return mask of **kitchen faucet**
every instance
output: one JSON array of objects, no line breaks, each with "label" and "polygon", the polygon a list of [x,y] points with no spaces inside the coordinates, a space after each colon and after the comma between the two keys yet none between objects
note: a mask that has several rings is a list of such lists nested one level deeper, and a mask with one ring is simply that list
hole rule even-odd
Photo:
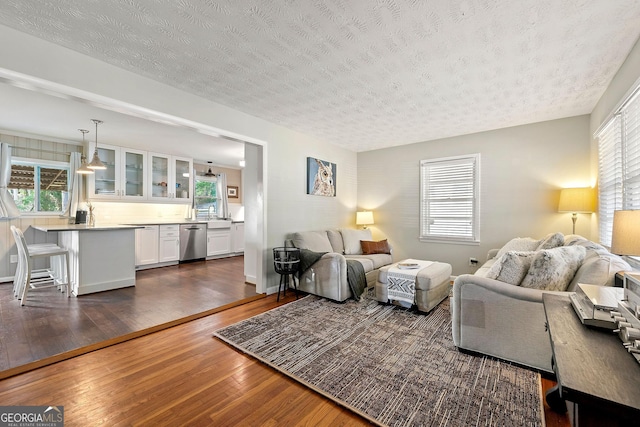
[{"label": "kitchen faucet", "polygon": [[215,210],[213,205],[210,205],[208,208],[208,220],[214,219],[213,218],[213,214],[215,214]]}]

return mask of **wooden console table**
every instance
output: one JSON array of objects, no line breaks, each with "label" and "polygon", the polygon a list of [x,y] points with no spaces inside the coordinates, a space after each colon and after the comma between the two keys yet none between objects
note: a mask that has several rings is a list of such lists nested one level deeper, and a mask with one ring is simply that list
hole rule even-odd
[{"label": "wooden console table", "polygon": [[618,336],[612,332],[585,326],[580,322],[567,296],[544,294],[543,301],[553,353],[553,366],[557,377],[558,387],[547,394],[547,403],[553,408],[566,401],[572,425],[584,427],[595,426],[611,426],[636,425],[640,419],[640,366],[632,355],[627,352]]}]

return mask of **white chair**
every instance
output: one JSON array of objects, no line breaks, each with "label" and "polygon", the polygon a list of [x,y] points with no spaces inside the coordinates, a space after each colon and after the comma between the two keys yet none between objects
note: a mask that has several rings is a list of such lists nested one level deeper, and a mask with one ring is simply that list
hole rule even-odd
[{"label": "white chair", "polygon": [[[13,286],[14,297],[20,298],[22,292],[22,288],[21,284],[24,279],[25,270],[22,262],[17,263],[16,273],[14,277]],[[37,244],[28,244],[29,254],[35,252],[43,248],[60,248],[55,243],[39,243]],[[32,270],[32,278],[41,278],[47,276],[52,273],[51,269],[41,269],[39,270]],[[50,262],[54,264],[50,267],[53,269],[57,269],[62,267],[62,263],[58,261],[60,257],[53,257]],[[21,259],[19,252],[18,259]],[[16,237],[14,234],[14,241]],[[54,271],[60,271],[59,269]],[[17,242],[16,245],[18,247]]]},{"label": "white chair", "polygon": [[[67,297],[70,297],[69,268],[69,251],[54,244],[38,244],[28,245],[21,230],[15,226],[11,226],[11,230],[18,250],[18,264],[14,281],[14,295],[21,300],[21,305],[25,304],[29,289],[37,289],[53,287],[62,288],[66,288]],[[35,270],[33,267],[35,259],[47,257],[51,259],[52,268],[48,269]]]}]

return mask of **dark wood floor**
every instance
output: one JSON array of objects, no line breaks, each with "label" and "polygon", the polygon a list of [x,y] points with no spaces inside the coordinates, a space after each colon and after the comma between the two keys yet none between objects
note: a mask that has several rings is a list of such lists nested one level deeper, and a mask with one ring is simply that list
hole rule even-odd
[{"label": "dark wood floor", "polygon": [[132,338],[213,313],[248,298],[261,298],[255,292],[255,286],[244,283],[244,256],[233,257],[140,271],[136,275],[136,286],[128,288],[69,298],[53,289],[34,291],[29,294],[26,305],[22,307],[12,294],[12,283],[0,284],[0,379],[5,377]]}]

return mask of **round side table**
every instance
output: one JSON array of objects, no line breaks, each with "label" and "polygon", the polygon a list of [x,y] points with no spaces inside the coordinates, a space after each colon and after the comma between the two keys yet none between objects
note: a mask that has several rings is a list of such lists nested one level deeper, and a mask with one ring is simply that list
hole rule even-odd
[{"label": "round side table", "polygon": [[296,295],[296,300],[298,297],[298,292],[295,275],[296,275],[299,269],[300,261],[300,252],[298,248],[284,247],[277,247],[273,249],[274,263],[275,272],[281,275],[278,292],[277,301],[279,301],[281,287],[283,290],[283,295],[286,296],[286,290],[289,286],[289,277],[292,276],[292,280]]}]

